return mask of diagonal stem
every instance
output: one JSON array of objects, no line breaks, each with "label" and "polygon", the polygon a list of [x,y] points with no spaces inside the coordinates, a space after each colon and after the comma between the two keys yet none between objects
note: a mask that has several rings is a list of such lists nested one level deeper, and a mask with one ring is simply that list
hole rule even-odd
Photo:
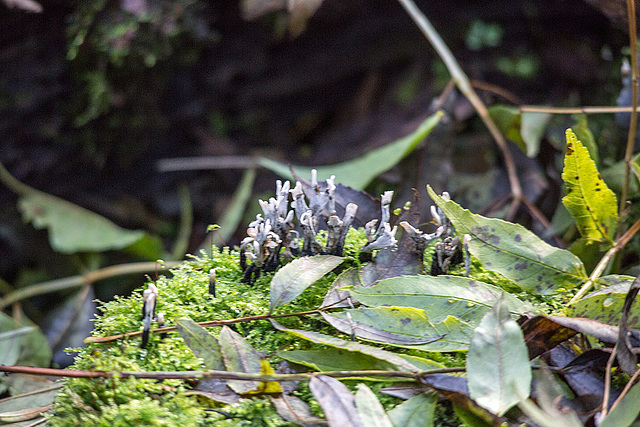
[{"label": "diagonal stem", "polygon": [[460,90],[467,98],[476,110],[492,135],[503,154],[510,184],[511,192],[513,199],[514,199],[510,208],[510,213],[514,214],[516,209],[523,197],[521,185],[517,175],[516,167],[511,153],[504,137],[490,116],[487,109],[473,88],[468,78],[447,46],[425,15],[418,9],[413,0],[398,0],[432,45],[445,64],[454,81]]}]

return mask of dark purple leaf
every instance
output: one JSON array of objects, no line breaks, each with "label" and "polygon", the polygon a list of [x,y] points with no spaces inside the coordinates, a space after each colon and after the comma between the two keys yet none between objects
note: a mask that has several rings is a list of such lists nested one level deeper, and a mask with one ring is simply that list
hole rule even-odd
[{"label": "dark purple leaf", "polygon": [[319,375],[311,378],[309,385],[310,390],[323,410],[328,421],[330,427],[364,427],[355,407],[355,398],[343,383],[333,378],[323,375]]},{"label": "dark purple leaf", "polygon": [[617,359],[620,366],[623,371],[628,374],[633,374],[637,368],[637,357],[632,351],[632,347],[628,333],[628,321],[631,307],[640,289],[640,275],[638,275],[631,285],[624,302],[623,310],[619,328],[618,340],[616,345],[617,353]]}]

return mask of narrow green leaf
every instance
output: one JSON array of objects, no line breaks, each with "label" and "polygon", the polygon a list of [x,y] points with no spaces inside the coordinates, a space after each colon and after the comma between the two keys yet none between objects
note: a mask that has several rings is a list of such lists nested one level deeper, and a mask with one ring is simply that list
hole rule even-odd
[{"label": "narrow green leaf", "polygon": [[331,255],[317,255],[299,258],[294,260],[277,271],[271,282],[270,295],[271,304],[270,311],[293,300],[311,285],[342,263],[345,258]]},{"label": "narrow green leaf", "polygon": [[[599,321],[611,325],[619,325],[622,311],[625,299],[631,284],[635,279],[634,277],[621,275],[610,275],[599,278],[597,282],[602,288],[585,296],[585,297],[566,307],[565,312],[567,316],[574,317],[580,317]],[[640,327],[640,301],[636,300],[631,307],[628,326],[632,328],[636,328]]]},{"label": "narrow green leaf", "polygon": [[217,338],[189,318],[176,319],[176,323],[179,332],[187,345],[197,357],[202,359],[205,365],[208,370],[225,370],[225,364],[222,355],[220,345]]},{"label": "narrow green leaf", "polygon": [[[356,300],[370,307],[393,306],[411,307],[423,310],[432,322],[441,322],[449,316],[453,316],[461,320],[475,325],[491,308],[503,293],[502,289],[479,281],[463,277],[442,275],[443,276],[406,276],[386,279],[371,287],[365,287],[347,288]],[[516,315],[535,310],[532,306],[523,302],[509,294],[505,297],[510,310]]]},{"label": "narrow green leaf", "polygon": [[504,300],[499,300],[490,312],[486,314],[474,332],[467,358],[467,376],[470,397],[483,407],[499,415],[503,415],[506,411],[530,394],[532,376],[527,349],[522,331],[518,325],[511,317],[507,306]]},{"label": "narrow green leaf", "polygon": [[[219,344],[227,371],[234,372],[240,372],[261,374],[261,358],[259,354],[246,339],[226,326],[224,326],[219,336]],[[232,390],[240,394],[245,394],[259,389],[260,382],[252,381],[228,380],[227,383]]]},{"label": "narrow green leaf", "polygon": [[[323,317],[335,328],[346,334],[354,332],[357,337],[368,340],[404,347],[416,348],[427,351],[452,351],[467,350],[473,330],[473,326],[454,317],[450,316],[438,323],[431,323],[423,310],[407,307],[379,307],[377,308],[361,308],[331,315],[323,313]],[[347,317],[346,312],[350,314],[351,320]]]},{"label": "narrow green leaf", "polygon": [[421,394],[411,398],[389,411],[388,415],[395,427],[431,427],[434,423],[434,415],[435,409],[438,399],[437,393],[430,392]]},{"label": "narrow green leaf", "polygon": [[521,115],[521,124],[520,131],[523,142],[526,147],[525,151],[528,157],[532,158],[538,155],[540,143],[545,133],[548,124],[552,116],[550,113],[530,112],[523,112]]},{"label": "narrow green leaf", "polygon": [[[300,177],[310,179],[310,169],[316,169],[319,181],[325,180],[332,175],[336,175],[336,183],[340,183],[359,190],[364,189],[375,177],[388,170],[413,151],[416,147],[435,127],[443,116],[443,112],[437,112],[428,118],[412,133],[394,142],[365,154],[358,158],[341,163],[327,166],[293,166],[293,171]],[[259,164],[264,167],[287,179],[294,179],[288,164],[265,158],[259,158]]]},{"label": "narrow green leaf", "polygon": [[599,425],[599,427],[625,427],[630,426],[633,424],[640,413],[640,405],[637,404],[640,400],[640,383],[634,385],[615,408],[604,418]]},{"label": "narrow green leaf", "polygon": [[472,238],[469,244],[470,252],[483,263],[485,268],[499,272],[525,290],[534,294],[553,294],[560,288],[568,289],[581,285],[587,278],[584,266],[579,258],[568,251],[551,246],[543,241],[530,231],[520,225],[471,213],[452,201],[446,201],[438,195],[428,185],[427,189],[430,196],[452,222],[459,235],[469,234]]},{"label": "narrow green leaf", "polygon": [[618,220],[617,209],[617,198],[603,180],[594,162],[589,155],[588,151],[576,137],[571,129],[567,129],[566,134],[567,146],[562,177],[567,187],[567,195],[561,200],[576,221],[577,226],[582,236],[589,241],[594,242],[607,241],[613,245],[613,236],[617,227]]},{"label": "narrow green leaf", "polygon": [[355,403],[357,411],[360,417],[365,426],[380,427],[393,427],[392,423],[379,400],[370,388],[363,383],[358,385],[358,389],[355,396]]},{"label": "narrow green leaf", "polygon": [[359,416],[355,406],[355,398],[343,383],[333,378],[322,375],[312,377],[309,383],[309,388],[318,403],[323,410],[329,423],[329,427],[363,427],[365,426]]},{"label": "narrow green leaf", "polygon": [[270,320],[274,327],[279,330],[300,338],[319,344],[327,345],[331,347],[341,349],[352,352],[357,352],[377,358],[377,359],[386,361],[395,365],[397,369],[415,372],[423,370],[411,362],[395,353],[386,351],[379,348],[370,346],[356,342],[347,341],[334,337],[315,332],[295,329],[289,329],[281,325],[274,320]]}]

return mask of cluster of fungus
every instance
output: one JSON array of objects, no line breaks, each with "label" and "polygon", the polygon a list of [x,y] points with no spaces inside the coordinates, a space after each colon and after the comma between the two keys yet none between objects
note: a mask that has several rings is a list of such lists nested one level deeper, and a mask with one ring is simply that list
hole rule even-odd
[{"label": "cluster of fungus", "polygon": [[[252,282],[263,272],[275,271],[281,262],[281,256],[285,259],[290,259],[294,256],[307,256],[323,254],[342,256],[346,237],[356,215],[358,207],[355,203],[347,203],[342,219],[336,213],[335,192],[335,175],[326,180],[326,188],[322,188],[318,183],[316,170],[312,170],[308,205],[302,184],[299,180],[292,189],[289,181],[276,181],[276,194],[267,201],[259,200],[262,211],[249,225],[246,238],[240,244],[240,262],[244,275],[243,282]],[[380,222],[376,219],[368,222],[365,227],[368,243],[362,248],[364,252],[394,247],[397,242],[395,235],[397,227],[391,227],[389,206],[394,192],[388,191],[382,195],[382,216]],[[325,247],[317,240],[319,229],[327,229],[327,234]],[[293,219],[297,218],[297,228]]]}]

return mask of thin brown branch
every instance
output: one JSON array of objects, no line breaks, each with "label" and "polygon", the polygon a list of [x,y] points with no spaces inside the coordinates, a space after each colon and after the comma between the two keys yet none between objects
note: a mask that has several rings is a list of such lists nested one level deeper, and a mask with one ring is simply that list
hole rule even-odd
[{"label": "thin brown branch", "polygon": [[582,287],[571,300],[568,305],[570,305],[576,302],[586,295],[590,291],[594,284],[595,280],[599,278],[609,263],[613,258],[628,242],[640,229],[640,219],[639,219],[619,238],[611,249],[603,256],[594,269],[585,283]]},{"label": "thin brown branch", "polygon": [[115,377],[124,378],[153,379],[159,380],[174,379],[189,380],[218,379],[248,381],[260,381],[264,382],[277,381],[307,381],[319,374],[337,378],[366,377],[385,378],[402,378],[410,380],[417,380],[421,377],[427,375],[460,372],[465,371],[464,367],[440,368],[418,372],[375,370],[333,371],[287,374],[261,374],[212,370],[206,371],[99,371],[74,370],[0,365],[0,372],[16,373],[73,378],[111,378]]},{"label": "thin brown branch", "polygon": [[492,93],[501,97],[505,99],[511,103],[515,105],[520,105],[524,102],[516,95],[509,91],[501,87],[487,82],[475,80],[470,80],[471,86],[477,89]]},{"label": "thin brown branch", "polygon": [[[82,286],[88,284],[107,278],[116,276],[129,274],[151,272],[155,270],[156,266],[156,262],[140,262],[136,263],[122,264],[103,268],[81,275],[68,277],[40,283],[25,287],[8,294],[0,300],[0,311],[15,302],[23,300],[34,296]],[[178,266],[179,262],[166,262],[162,269],[163,270],[169,269]]]},{"label": "thin brown branch", "polygon": [[621,112],[631,112],[635,110],[631,106],[625,107],[599,106],[573,107],[557,107],[541,106],[523,105],[519,107],[520,112],[549,113],[552,114],[578,114],[582,113],[587,114],[609,114]]},{"label": "thin brown branch", "polygon": [[636,27],[636,21],[635,0],[627,0],[627,12],[629,25],[630,47],[631,54],[632,98],[632,109],[630,125],[625,153],[625,170],[624,181],[621,193],[619,215],[622,217],[627,201],[630,178],[631,163],[633,159],[633,152],[637,128],[638,87],[638,53]]},{"label": "thin brown branch", "polygon": [[[243,322],[291,317],[296,317],[315,314],[319,314],[330,307],[320,307],[322,308],[302,312],[278,314],[267,314],[250,316],[239,318],[225,320],[221,320],[198,322],[197,324],[203,327],[210,327],[223,326]],[[85,338],[84,343],[102,343],[111,342],[120,339],[137,337],[142,335],[142,331],[132,331],[106,337],[94,337],[94,336]],[[177,326],[172,326],[149,330],[151,332],[156,334],[169,332],[177,330]]]},{"label": "thin brown branch", "polygon": [[605,380],[603,398],[602,408],[601,413],[602,417],[606,417],[608,410],[608,404],[610,392],[611,382],[611,374],[613,363],[615,359],[617,348],[615,345],[608,360],[606,365]]},{"label": "thin brown branch", "polygon": [[427,18],[416,5],[413,0],[398,0],[399,2],[423,33],[429,41],[445,64],[452,78],[460,90],[467,98],[473,106],[496,142],[503,155],[509,180],[511,192],[514,202],[511,207],[511,211],[515,211],[523,196],[521,185],[518,177],[515,163],[511,152],[508,147],[506,140],[490,116],[486,107],[473,88],[468,78],[462,69],[446,44]]}]

